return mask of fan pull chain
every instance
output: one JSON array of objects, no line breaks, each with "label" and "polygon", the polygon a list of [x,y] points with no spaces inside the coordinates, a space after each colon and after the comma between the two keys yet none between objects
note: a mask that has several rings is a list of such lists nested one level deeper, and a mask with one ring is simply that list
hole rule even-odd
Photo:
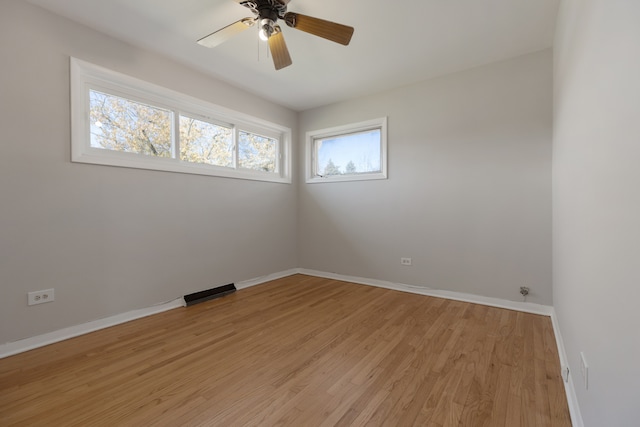
[{"label": "fan pull chain", "polygon": [[[257,61],[261,63],[261,48],[263,43],[262,42],[260,38],[258,36],[257,41]],[[270,59],[270,50],[268,42],[264,43],[266,47],[266,59]]]}]

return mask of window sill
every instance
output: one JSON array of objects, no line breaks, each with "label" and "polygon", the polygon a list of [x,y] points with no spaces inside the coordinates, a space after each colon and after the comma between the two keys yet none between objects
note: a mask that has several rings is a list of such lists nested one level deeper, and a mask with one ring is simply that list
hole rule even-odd
[{"label": "window sill", "polygon": [[220,167],[206,164],[190,163],[168,158],[142,158],[138,155],[126,153],[111,152],[91,153],[96,150],[103,151],[99,149],[92,149],[91,151],[72,155],[72,162],[116,167],[120,167],[167,172],[221,177],[291,184],[291,178],[283,177],[267,172],[263,172],[246,169],[236,169]]}]

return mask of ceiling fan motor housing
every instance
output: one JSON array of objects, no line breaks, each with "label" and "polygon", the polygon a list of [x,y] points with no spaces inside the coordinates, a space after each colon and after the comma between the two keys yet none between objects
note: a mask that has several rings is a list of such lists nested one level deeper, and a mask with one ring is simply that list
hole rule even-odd
[{"label": "ceiling fan motor housing", "polygon": [[240,3],[244,6],[248,8],[256,15],[259,22],[260,28],[268,39],[275,31],[277,20],[284,18],[287,10],[287,5],[283,2],[279,0],[252,0]]},{"label": "ceiling fan motor housing", "polygon": [[239,3],[248,8],[260,19],[270,19],[275,22],[279,18],[283,18],[287,11],[287,2],[280,0],[250,0]]}]

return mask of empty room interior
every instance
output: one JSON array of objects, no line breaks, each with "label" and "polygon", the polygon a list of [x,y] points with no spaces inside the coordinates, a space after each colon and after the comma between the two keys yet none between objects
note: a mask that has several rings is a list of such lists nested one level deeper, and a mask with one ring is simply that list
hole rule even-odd
[{"label": "empty room interior", "polygon": [[192,0],[186,1],[0,0],[0,132],[0,425],[5,426],[272,426],[386,425],[391,426],[640,426],[640,311],[634,304],[640,297],[640,2],[633,0],[410,0],[394,3],[377,0]]}]

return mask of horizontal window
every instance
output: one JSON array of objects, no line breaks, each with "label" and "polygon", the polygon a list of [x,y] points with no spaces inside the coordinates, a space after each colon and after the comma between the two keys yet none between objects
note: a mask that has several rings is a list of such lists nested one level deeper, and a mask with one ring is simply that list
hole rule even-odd
[{"label": "horizontal window", "polygon": [[242,131],[239,134],[239,166],[248,169],[269,172],[274,172],[276,169],[276,155],[278,142],[276,139],[258,135]]},{"label": "horizontal window", "polygon": [[164,157],[171,157],[172,145],[171,129],[173,115],[171,111],[154,107],[119,97],[92,90],[89,90],[90,109],[89,114],[91,122],[90,127],[90,147],[108,150]]},{"label": "horizontal window", "polygon": [[386,152],[386,117],[369,121],[332,128],[313,131],[307,133],[307,183],[322,182],[385,179],[387,175]]},{"label": "horizontal window", "polygon": [[232,126],[224,126],[184,116],[180,116],[180,159],[186,162],[207,164],[224,167],[233,167],[234,164],[233,159],[234,150],[233,137],[233,130]]},{"label": "horizontal window", "polygon": [[72,160],[76,162],[228,177],[278,182],[290,182],[290,155],[291,133],[290,129],[236,112],[77,60],[71,60],[72,113]]}]

